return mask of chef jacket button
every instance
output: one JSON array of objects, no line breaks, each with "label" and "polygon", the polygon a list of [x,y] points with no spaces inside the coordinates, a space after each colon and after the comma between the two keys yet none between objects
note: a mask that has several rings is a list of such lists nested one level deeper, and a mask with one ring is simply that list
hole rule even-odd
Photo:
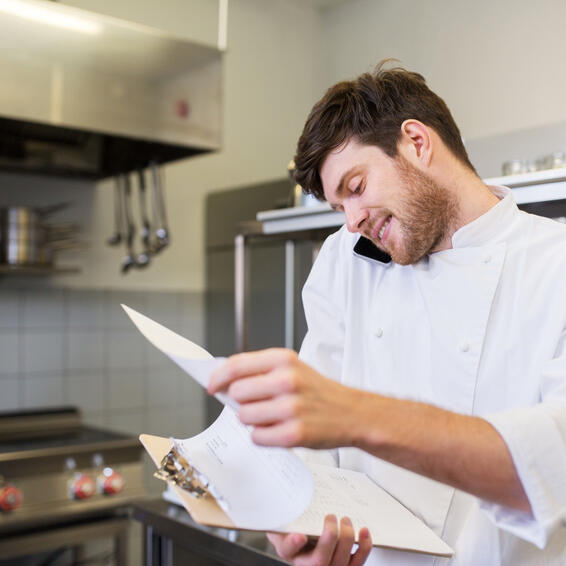
[{"label": "chef jacket button", "polygon": [[470,348],[470,346],[469,342],[465,341],[462,341],[459,346],[460,351],[466,353],[464,352],[468,352]]},{"label": "chef jacket button", "polygon": [[492,257],[493,256],[489,255],[484,258],[484,263],[486,263],[486,264],[491,262],[492,258]]},{"label": "chef jacket button", "polygon": [[374,333],[375,336],[379,338],[381,338],[383,334],[383,329],[381,328],[377,328]]}]

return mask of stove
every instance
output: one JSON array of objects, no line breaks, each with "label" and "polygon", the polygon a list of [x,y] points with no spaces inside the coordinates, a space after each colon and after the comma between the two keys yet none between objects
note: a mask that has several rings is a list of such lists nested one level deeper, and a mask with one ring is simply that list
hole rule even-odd
[{"label": "stove", "polygon": [[[119,519],[127,518],[130,503],[144,496],[142,455],[143,449],[136,437],[83,425],[79,409],[72,407],[63,407],[54,409],[0,413],[0,555],[3,559],[42,545],[37,541],[44,540],[44,551],[51,545],[62,547],[68,544],[77,547],[81,541],[77,539],[77,528],[81,527],[90,537],[97,524],[102,532],[108,532],[109,522],[115,522],[123,535],[124,525]],[[35,537],[37,545],[29,544]]]}]

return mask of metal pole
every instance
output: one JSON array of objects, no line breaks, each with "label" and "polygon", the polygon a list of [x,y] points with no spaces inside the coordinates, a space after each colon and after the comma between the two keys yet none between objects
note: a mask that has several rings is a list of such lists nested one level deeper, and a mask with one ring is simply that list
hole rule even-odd
[{"label": "metal pole", "polygon": [[237,234],[235,238],[235,346],[237,352],[242,352],[246,350],[248,346],[248,325],[247,298],[249,292],[247,282],[246,247],[246,237],[242,234]]},{"label": "metal pole", "polygon": [[295,242],[292,240],[287,240],[285,244],[285,347],[294,349],[294,325],[295,293]]}]

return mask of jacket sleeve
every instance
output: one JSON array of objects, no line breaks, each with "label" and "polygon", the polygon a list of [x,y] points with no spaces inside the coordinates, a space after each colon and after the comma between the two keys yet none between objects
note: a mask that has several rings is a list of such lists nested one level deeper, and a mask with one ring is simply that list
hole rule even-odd
[{"label": "jacket sleeve", "polygon": [[523,512],[482,500],[480,505],[496,525],[541,548],[545,546],[551,537],[566,526],[566,331],[563,331],[555,357],[544,368],[541,381],[541,402],[533,407],[518,408],[484,417],[501,435],[506,443],[531,506],[532,513]]},{"label": "jacket sleeve", "polygon": [[[299,354],[300,359],[328,378],[340,380],[342,369],[343,351],[345,327],[343,298],[345,294],[345,267],[340,258],[340,231],[328,237],[323,244],[303,289],[302,296],[307,326],[307,333],[303,341]],[[300,456],[307,462],[338,465],[338,450],[313,450],[301,449]]]}]

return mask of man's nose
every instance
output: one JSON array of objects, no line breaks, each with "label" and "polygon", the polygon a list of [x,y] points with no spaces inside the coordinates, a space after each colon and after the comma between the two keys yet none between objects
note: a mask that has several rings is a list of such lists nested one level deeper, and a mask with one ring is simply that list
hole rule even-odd
[{"label": "man's nose", "polygon": [[355,233],[360,231],[368,215],[367,210],[362,208],[350,207],[345,206],[344,210],[346,218],[346,223],[348,231]]}]

